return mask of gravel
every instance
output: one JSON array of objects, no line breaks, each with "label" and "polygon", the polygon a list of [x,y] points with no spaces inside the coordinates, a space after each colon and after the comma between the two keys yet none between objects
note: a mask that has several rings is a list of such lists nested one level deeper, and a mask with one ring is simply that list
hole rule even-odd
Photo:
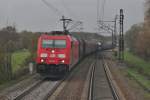
[{"label": "gravel", "polygon": [[61,88],[60,91],[58,87],[59,92],[56,91],[49,99],[50,100],[81,100],[81,98],[83,91],[84,87],[88,72],[90,67],[93,62],[93,57],[89,56],[91,57],[88,57],[84,60],[77,66],[76,67],[73,71],[74,73],[73,72],[71,76],[70,74],[70,78],[64,82],[65,84],[59,87]]},{"label": "gravel", "polygon": [[40,80],[40,77],[37,75],[33,75],[35,76],[31,76],[31,77],[20,82],[15,85],[12,86],[4,90],[2,90],[4,91],[0,93],[0,99],[3,100],[12,100],[17,96],[21,94],[23,92],[28,88],[29,88],[35,83]]},{"label": "gravel", "polygon": [[125,73],[125,68],[128,67],[124,64],[117,63],[119,62],[114,59],[112,59],[112,54],[113,53],[109,52],[110,53],[106,52],[105,55],[106,58],[109,58],[107,59],[106,60],[110,66],[110,69],[114,77],[114,79],[117,83],[121,90],[123,92],[126,99],[127,100],[148,100],[150,99],[145,99],[144,97],[145,91],[133,80],[128,77],[126,71]]},{"label": "gravel", "polygon": [[106,74],[104,70],[103,64],[102,60],[98,60],[96,64],[94,76],[93,92],[93,99],[91,100],[114,100],[114,98],[110,87],[107,79]]},{"label": "gravel", "polygon": [[30,93],[21,99],[24,100],[42,100],[46,97],[44,96],[48,96],[47,95],[53,88],[58,82],[58,81],[53,82],[55,81],[53,81],[47,80],[43,82],[39,87],[35,89]]}]

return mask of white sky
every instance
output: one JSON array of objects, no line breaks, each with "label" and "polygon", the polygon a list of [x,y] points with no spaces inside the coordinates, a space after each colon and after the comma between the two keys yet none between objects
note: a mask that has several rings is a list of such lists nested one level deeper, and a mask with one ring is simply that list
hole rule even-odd
[{"label": "white sky", "polygon": [[[48,8],[42,1],[43,0],[0,0],[0,27],[3,27],[7,25],[11,25],[16,24],[16,26],[18,30],[22,30],[39,31],[50,31],[60,29],[62,28],[62,23],[58,21],[61,17],[56,14],[53,10]],[[67,16],[68,16],[76,20],[82,20],[84,23],[84,31],[95,32],[96,32],[97,10],[97,0],[46,0],[49,2],[60,11]],[[112,20],[116,14],[119,14],[119,9],[122,8],[125,10],[125,28],[126,30],[130,28],[132,24],[138,23],[143,21],[144,17],[144,0],[106,0],[105,10],[105,14],[104,19],[107,20]],[[100,4],[102,1],[104,0],[100,0]],[[70,10],[65,10],[68,9]]]}]

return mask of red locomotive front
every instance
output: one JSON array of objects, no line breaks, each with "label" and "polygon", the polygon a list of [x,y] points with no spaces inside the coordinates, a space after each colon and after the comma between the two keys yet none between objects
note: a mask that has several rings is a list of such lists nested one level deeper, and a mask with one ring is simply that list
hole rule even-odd
[{"label": "red locomotive front", "polygon": [[43,75],[58,75],[62,73],[63,74],[69,71],[70,67],[77,63],[78,59],[78,42],[75,38],[74,40],[70,35],[47,35],[45,34],[41,36],[38,41],[37,60],[36,58],[37,68],[37,72]]}]

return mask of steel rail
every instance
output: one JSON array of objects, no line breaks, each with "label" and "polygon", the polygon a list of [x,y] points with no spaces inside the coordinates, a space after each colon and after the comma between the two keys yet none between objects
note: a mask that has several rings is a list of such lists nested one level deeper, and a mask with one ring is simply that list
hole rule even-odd
[{"label": "steel rail", "polygon": [[[52,96],[55,95],[56,97],[57,93],[59,93],[61,90],[61,86],[64,87],[67,83],[64,81],[69,80],[73,78],[75,73],[76,73],[75,68],[77,69],[81,68],[77,66],[81,63],[80,61],[79,64],[78,62],[75,66],[77,67],[75,67],[72,69],[71,70],[64,78],[63,80],[54,87],[44,99],[45,100],[46,100],[50,99],[48,100],[52,99],[52,100],[56,98],[54,97]],[[92,66],[91,64],[90,66]],[[56,95],[55,93],[56,91]],[[89,61],[89,58],[88,59]],[[82,59],[82,61],[83,61],[83,60]],[[68,75],[69,75],[69,76],[68,77]]]},{"label": "steel rail", "polygon": [[66,78],[67,77],[64,78],[53,87],[49,92],[43,99],[44,100],[48,100],[49,98],[49,96],[50,98],[57,89],[64,81]]},{"label": "steel rail", "polygon": [[[88,100],[92,100],[92,97],[93,97],[94,72],[95,72],[96,60],[92,66],[91,75],[90,75],[90,85],[89,85]],[[97,60],[97,59],[96,59]]]},{"label": "steel rail", "polygon": [[32,91],[36,88],[41,84],[43,83],[44,79],[45,78],[42,79],[37,82],[32,86],[28,89],[27,89],[23,92],[14,98],[14,100],[20,100]]},{"label": "steel rail", "polygon": [[103,57],[102,59],[103,65],[106,75],[108,82],[112,92],[114,99],[115,100],[126,100],[121,91],[114,80],[110,70],[106,62],[106,60],[105,62]]}]

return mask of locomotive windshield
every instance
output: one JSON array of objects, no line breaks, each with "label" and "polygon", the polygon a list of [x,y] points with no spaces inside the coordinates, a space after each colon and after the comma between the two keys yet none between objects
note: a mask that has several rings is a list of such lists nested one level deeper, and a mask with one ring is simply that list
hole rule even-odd
[{"label": "locomotive windshield", "polygon": [[42,45],[43,48],[49,48],[53,47],[53,40],[43,40]]},{"label": "locomotive windshield", "polygon": [[43,40],[42,43],[42,47],[45,48],[66,48],[66,40]]},{"label": "locomotive windshield", "polygon": [[65,48],[66,46],[66,40],[56,40],[54,41],[55,47],[56,48]]}]

